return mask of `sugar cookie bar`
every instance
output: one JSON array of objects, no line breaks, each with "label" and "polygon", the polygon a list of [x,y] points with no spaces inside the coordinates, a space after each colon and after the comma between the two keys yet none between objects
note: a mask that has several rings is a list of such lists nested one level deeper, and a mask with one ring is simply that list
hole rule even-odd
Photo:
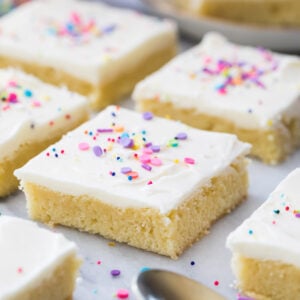
[{"label": "sugar cookie bar", "polygon": [[109,7],[97,1],[61,0],[33,1],[18,8],[4,17],[0,21],[0,66],[17,66],[47,82],[57,85],[65,85],[71,90],[87,96],[93,108],[99,109],[131,92],[135,84],[147,75],[160,67],[176,54],[176,29],[174,24],[168,21],[162,21],[152,17],[145,16],[134,11]]},{"label": "sugar cookie bar", "polygon": [[68,134],[59,142],[50,147],[14,173],[20,180],[26,196],[30,215],[33,219],[52,224],[60,224],[75,227],[81,230],[100,234],[105,237],[129,244],[133,246],[176,258],[188,247],[206,233],[212,222],[227,213],[242,201],[246,197],[248,184],[246,155],[250,146],[237,140],[236,136],[197,130],[180,123],[155,117],[150,113],[141,114],[118,107],[110,106],[93,119]]},{"label": "sugar cookie bar", "polygon": [[269,197],[265,203],[260,207],[232,233],[228,236],[227,245],[233,253],[232,263],[232,267],[238,281],[238,286],[243,292],[257,300],[263,300],[267,299],[278,300],[284,300],[286,299],[295,300],[299,299],[300,291],[300,203],[299,195],[300,193],[300,169],[298,168],[288,175],[278,186]]},{"label": "sugar cookie bar", "polygon": [[88,109],[86,99],[65,89],[61,89],[44,83],[37,79],[20,71],[13,69],[0,69],[0,197],[6,196],[16,190],[18,186],[18,181],[13,174],[14,170],[20,167],[24,164],[31,158],[59,139],[63,134],[79,125],[88,119]]},{"label": "sugar cookie bar", "polygon": [[169,116],[174,119],[180,120],[192,126],[202,129],[233,133],[241,140],[253,144],[252,154],[270,164],[277,164],[286,158],[300,143],[300,60],[297,56],[280,55],[261,48],[255,48],[240,46],[229,42],[222,36],[215,33],[209,33],[199,45],[177,57],[160,70],[139,83],[135,89],[133,97],[139,110],[146,111],[151,111],[161,116]]},{"label": "sugar cookie bar", "polygon": [[33,222],[14,217],[4,216],[0,216],[0,298],[3,300],[63,300],[72,299],[72,297],[80,261],[77,256],[77,248],[75,244],[66,239],[63,235],[40,228]]},{"label": "sugar cookie bar", "polygon": [[230,21],[260,25],[270,25],[294,27],[300,27],[300,2],[297,0],[286,0],[282,1],[274,0],[260,0],[258,1],[248,0],[175,0],[176,4],[193,13],[198,16],[216,18]]}]

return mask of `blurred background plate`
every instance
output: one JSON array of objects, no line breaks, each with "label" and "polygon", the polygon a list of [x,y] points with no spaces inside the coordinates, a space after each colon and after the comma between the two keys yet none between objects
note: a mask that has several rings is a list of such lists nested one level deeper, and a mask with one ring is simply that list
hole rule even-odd
[{"label": "blurred background plate", "polygon": [[[146,12],[164,17],[168,17],[176,20],[182,33],[196,40],[200,40],[205,33],[209,31],[216,31],[221,33],[228,37],[233,42],[254,46],[261,46],[275,50],[285,52],[300,53],[300,29],[295,29],[276,27],[264,27],[252,25],[246,25],[218,19],[199,17],[181,11],[168,1],[156,0],[136,0],[135,2],[142,2],[143,8]],[[135,0],[128,1],[134,3]]]}]

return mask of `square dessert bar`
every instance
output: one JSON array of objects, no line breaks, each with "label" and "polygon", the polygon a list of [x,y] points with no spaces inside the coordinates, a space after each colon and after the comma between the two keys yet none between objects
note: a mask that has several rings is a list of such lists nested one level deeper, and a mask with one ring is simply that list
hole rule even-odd
[{"label": "square dessert bar", "polygon": [[227,240],[227,245],[231,250],[233,254],[232,263],[232,267],[238,281],[238,288],[251,297],[258,300],[272,299],[273,300],[295,300],[299,299],[300,291],[300,200],[300,167],[288,175],[271,194],[265,203],[260,207],[246,220],[235,231],[230,234]]},{"label": "square dessert bar", "polygon": [[176,258],[189,246],[207,232],[211,223],[243,201],[247,193],[248,182],[247,175],[247,160],[245,156],[249,150],[249,145],[241,142],[233,135],[201,131],[176,122],[155,117],[150,113],[141,114],[111,105],[100,113],[97,117],[64,136],[62,140],[47,149],[15,172],[26,195],[29,214],[33,219],[52,224],[61,224],[74,227],[143,249]]},{"label": "square dessert bar", "polygon": [[49,0],[45,1],[33,1],[18,8],[4,17],[0,21],[0,66],[17,66],[47,82],[58,85],[65,85],[71,90],[82,94],[88,97],[93,108],[98,109],[131,92],[136,83],[168,61],[176,52],[176,28],[173,23],[142,15],[134,11],[109,7],[96,1],[56,0]]},{"label": "square dessert bar", "polygon": [[276,54],[264,49],[240,46],[230,43],[223,37],[214,33],[208,33],[200,44],[176,58],[160,70],[138,84],[133,95],[138,109],[144,111],[150,111],[162,116],[168,115],[174,119],[180,120],[192,126],[202,129],[233,133],[241,140],[253,144],[252,154],[270,164],[277,164],[286,158],[300,143],[300,58],[293,56]]},{"label": "square dessert bar", "polygon": [[0,197],[6,196],[16,190],[18,186],[18,181],[13,174],[14,170],[22,166],[31,158],[59,139],[63,134],[79,125],[88,119],[88,106],[85,98],[69,91],[46,84],[31,76],[14,69],[0,69]]},{"label": "square dessert bar", "polygon": [[297,0],[261,0],[257,1],[249,0],[174,0],[175,3],[193,13],[200,16],[224,19],[237,22],[248,23],[259,25],[278,25],[298,27],[300,26],[300,2]]},{"label": "square dessert bar", "polygon": [[77,257],[77,248],[75,244],[67,240],[64,236],[39,227],[31,221],[24,220],[14,217],[4,216],[0,216],[0,299],[5,300],[63,300],[72,299],[72,297],[80,261]]}]

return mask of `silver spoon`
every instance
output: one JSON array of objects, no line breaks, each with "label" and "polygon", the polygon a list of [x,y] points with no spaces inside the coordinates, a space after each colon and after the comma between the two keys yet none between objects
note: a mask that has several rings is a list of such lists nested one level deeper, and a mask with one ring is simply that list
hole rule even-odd
[{"label": "silver spoon", "polygon": [[132,289],[137,299],[138,300],[225,300],[225,298],[215,292],[202,284],[197,282],[182,275],[173,272],[162,270],[152,269],[140,273],[134,281],[133,284]]}]

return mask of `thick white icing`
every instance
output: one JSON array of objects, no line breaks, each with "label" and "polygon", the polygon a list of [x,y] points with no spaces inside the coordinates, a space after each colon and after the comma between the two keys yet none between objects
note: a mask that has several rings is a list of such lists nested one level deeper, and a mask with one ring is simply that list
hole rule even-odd
[{"label": "thick white icing", "polygon": [[[97,117],[69,133],[60,141],[30,161],[23,167],[15,172],[16,176],[23,182],[32,182],[60,192],[75,195],[88,195],[119,207],[151,207],[166,213],[174,208],[202,185],[209,184],[211,178],[225,171],[236,158],[249,152],[250,146],[237,140],[236,136],[197,130],[180,123],[156,117],[146,122],[141,114],[122,108],[111,106],[100,113]],[[151,172],[143,168],[141,158],[145,150],[144,144],[160,145],[160,152],[149,154],[152,159],[156,157],[163,163],[159,166],[147,161],[148,166],[152,167]],[[134,148],[124,148],[117,138],[128,134],[130,138],[134,140]],[[122,167],[129,167],[140,174],[138,178],[129,180],[128,175],[121,172]],[[183,132],[187,134],[187,140],[177,140],[179,146],[175,147],[170,146],[170,142],[177,134]],[[123,125],[124,132],[99,133],[98,129],[107,129],[118,128]],[[100,146],[103,152],[103,156],[97,157],[94,153],[93,147]],[[80,143],[88,143],[89,149],[84,151],[79,149]],[[195,164],[184,163],[184,158],[191,158],[195,160]],[[64,149],[64,154],[56,158],[53,153],[58,153]],[[104,154],[104,149],[108,150]]]},{"label": "thick white icing", "polygon": [[278,261],[282,263],[293,264],[300,268],[300,201],[299,197],[300,193],[300,167],[288,175],[271,194],[264,204],[260,207],[233,232],[228,236],[227,245],[233,253],[247,257],[262,260],[267,260]]},{"label": "thick white icing", "polygon": [[13,217],[1,216],[0,219],[0,262],[1,266],[0,271],[0,300],[21,299],[20,295],[30,288],[38,286],[42,281],[50,276],[52,271],[69,255],[76,254],[77,249],[74,243],[67,240],[63,235],[40,228],[33,222]]},{"label": "thick white icing", "polygon": [[[299,118],[300,108],[300,61],[297,57],[272,53],[263,49],[240,46],[230,43],[221,35],[214,33],[208,33],[200,44],[174,59],[164,67],[138,84],[134,92],[133,97],[137,103],[146,99],[156,98],[159,102],[172,102],[176,107],[194,109],[202,113],[228,119],[240,127],[254,129],[261,128],[266,129],[276,125],[282,118],[288,119],[295,117]],[[235,64],[222,72],[221,60],[227,63]],[[235,80],[233,85],[225,85],[229,75]],[[225,84],[223,93],[221,87]],[[263,70],[265,74],[260,74]]]},{"label": "thick white icing", "polygon": [[[141,60],[175,42],[176,36],[176,29],[174,24],[167,21],[160,21],[154,18],[144,16],[134,11],[113,8],[97,2],[69,0],[39,0],[23,5],[0,20],[0,55],[12,57],[37,64],[53,67],[93,84],[104,83],[121,74],[133,66],[139,64]],[[70,21],[70,17],[75,15],[79,17],[81,25],[88,26],[92,21],[96,24],[93,30],[86,29],[83,35],[84,30],[79,31],[76,38],[72,38],[70,34],[58,34],[59,30],[63,30],[66,24]]]},{"label": "thick white icing", "polygon": [[[14,69],[0,69],[0,159],[4,159],[14,155],[20,146],[29,142],[37,142],[44,139],[48,135],[51,139],[51,135],[63,131],[66,124],[76,121],[87,109],[87,100],[83,97],[67,90],[63,88],[59,88],[46,84],[31,76]],[[26,96],[26,92],[32,95]]]}]

